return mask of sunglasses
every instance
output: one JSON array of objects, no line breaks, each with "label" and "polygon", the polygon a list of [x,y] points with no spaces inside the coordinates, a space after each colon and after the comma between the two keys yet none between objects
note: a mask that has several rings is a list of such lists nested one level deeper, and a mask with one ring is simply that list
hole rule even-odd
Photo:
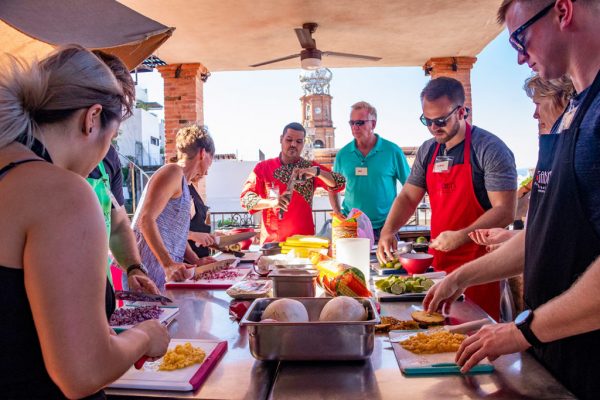
[{"label": "sunglasses", "polygon": [[365,125],[368,121],[374,121],[371,119],[367,120],[350,120],[349,123],[350,126],[361,126]]},{"label": "sunglasses", "polygon": [[420,117],[420,121],[421,121],[423,125],[425,125],[429,127],[433,125],[434,124],[438,127],[444,127],[446,126],[448,121],[451,117],[461,106],[462,105],[458,105],[447,115],[444,117],[437,118],[431,119],[427,118],[422,114]]},{"label": "sunglasses", "polygon": [[525,30],[547,14],[554,6],[556,2],[553,2],[547,6],[531,18],[518,28],[510,35],[509,40],[510,44],[515,50],[521,54],[526,54],[526,48],[524,42],[524,32]]}]

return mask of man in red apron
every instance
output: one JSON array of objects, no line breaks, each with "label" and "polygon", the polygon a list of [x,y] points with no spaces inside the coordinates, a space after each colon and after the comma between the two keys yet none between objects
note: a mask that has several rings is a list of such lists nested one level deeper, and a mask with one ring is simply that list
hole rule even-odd
[{"label": "man in red apron", "polygon": [[[437,270],[449,273],[486,253],[485,247],[472,243],[467,234],[482,227],[505,227],[513,221],[516,203],[517,174],[513,155],[501,140],[485,130],[470,125],[466,120],[467,110],[464,106],[464,88],[460,82],[452,78],[442,77],[430,81],[421,94],[423,109],[421,120],[435,138],[427,141],[420,147],[408,181],[395,201],[381,234],[377,256],[382,260],[390,256],[397,244],[393,234],[405,224],[427,191],[432,211],[430,253],[434,255],[433,267]],[[482,307],[489,315],[498,320],[500,307],[500,282],[495,282],[469,288],[465,294],[467,298]]]}]

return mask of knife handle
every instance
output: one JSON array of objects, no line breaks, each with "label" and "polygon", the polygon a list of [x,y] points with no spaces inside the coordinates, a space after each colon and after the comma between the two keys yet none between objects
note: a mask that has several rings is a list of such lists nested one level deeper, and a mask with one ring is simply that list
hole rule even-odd
[{"label": "knife handle", "polygon": [[145,363],[148,359],[148,356],[142,356],[141,358],[137,360],[134,364],[134,367],[139,370],[140,369],[142,368]]}]

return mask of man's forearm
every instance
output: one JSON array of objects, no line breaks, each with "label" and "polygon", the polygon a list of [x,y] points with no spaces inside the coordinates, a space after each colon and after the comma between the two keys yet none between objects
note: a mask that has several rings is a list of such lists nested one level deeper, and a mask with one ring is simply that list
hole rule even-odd
[{"label": "man's forearm", "polygon": [[335,192],[328,192],[329,201],[332,208],[333,212],[340,214],[341,214],[341,210],[339,200],[339,193]]},{"label": "man's forearm", "polygon": [[567,291],[534,310],[535,317],[530,328],[542,342],[548,342],[600,329],[600,296],[596,295],[600,292],[600,257],[590,265],[586,271]]},{"label": "man's forearm", "polygon": [[192,264],[196,264],[200,259],[198,256],[191,247],[189,243],[190,242],[187,242],[184,254],[184,261],[189,263]]},{"label": "man's forearm", "polygon": [[502,205],[490,208],[470,225],[460,230],[464,237],[463,244],[470,242],[471,240],[468,236],[468,234],[478,229],[496,228],[498,227],[503,228],[513,222],[514,218],[514,208],[509,205]]},{"label": "man's forearm", "polygon": [[523,272],[525,252],[525,231],[521,231],[507,242],[494,251],[464,265],[452,273],[459,284],[469,286],[477,285],[496,281],[518,275]]},{"label": "man's forearm", "polygon": [[383,229],[382,227],[381,235],[388,234],[395,234],[409,219],[414,213],[418,204],[410,201],[410,199],[401,192],[394,201],[390,212],[387,217]]},{"label": "man's forearm", "polygon": [[125,270],[128,266],[141,263],[141,258],[137,246],[135,236],[129,224],[129,219],[123,210],[113,210],[111,214],[111,232],[109,242],[110,249],[113,256],[121,268]]},{"label": "man's forearm", "polygon": [[337,187],[338,185],[332,173],[328,171],[321,169],[320,174],[317,178],[317,179],[321,179],[328,187],[333,188]]}]

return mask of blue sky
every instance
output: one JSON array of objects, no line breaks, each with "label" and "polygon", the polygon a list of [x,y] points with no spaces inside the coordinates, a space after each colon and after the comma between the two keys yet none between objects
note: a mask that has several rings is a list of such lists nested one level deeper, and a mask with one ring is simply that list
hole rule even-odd
[{"label": "blue sky", "polygon": [[[301,120],[300,98],[303,94],[298,78],[301,70],[225,72],[214,72],[204,87],[204,100],[205,122],[214,138],[218,153],[236,153],[243,160],[257,160],[259,148],[269,157],[277,156],[279,149],[278,138],[283,127],[289,122]],[[421,113],[419,94],[428,79],[419,67],[385,68],[332,69],[333,75],[331,86],[333,123],[336,128],[336,147],[340,148],[352,139],[347,121],[351,104],[361,100],[368,101],[378,109],[377,133],[401,146],[418,146],[431,136],[418,119]],[[474,123],[502,138],[515,155],[518,169],[534,167],[537,157],[537,124],[533,117],[534,106],[522,89],[524,80],[531,74],[527,66],[519,66],[516,62],[517,55],[508,43],[508,34],[504,31],[481,52],[471,74]],[[148,87],[150,99],[163,103],[162,80],[158,73],[139,74],[140,87]]]}]

